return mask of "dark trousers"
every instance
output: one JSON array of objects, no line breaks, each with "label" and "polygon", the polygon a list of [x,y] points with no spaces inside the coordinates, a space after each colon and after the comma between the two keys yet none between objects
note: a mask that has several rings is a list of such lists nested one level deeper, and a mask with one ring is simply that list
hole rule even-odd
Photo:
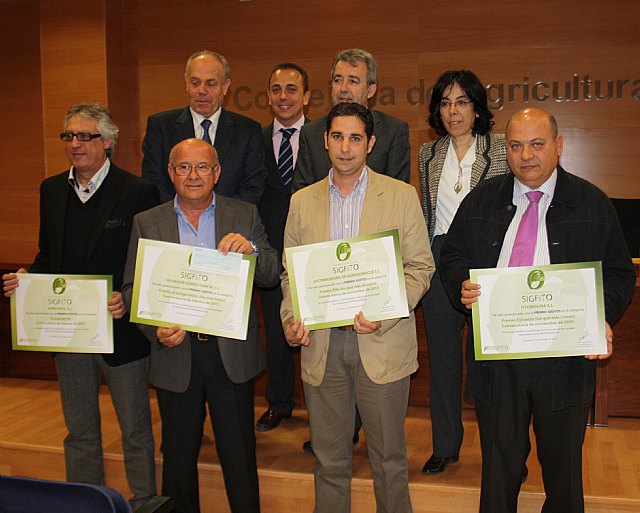
[{"label": "dark trousers", "polygon": [[[422,301],[427,337],[430,365],[430,410],[431,414],[433,451],[434,455],[442,457],[450,457],[459,453],[463,438],[463,426],[461,416],[462,402],[461,398],[462,378],[462,330],[465,320],[465,315],[454,308],[445,290],[438,269],[432,279],[429,290]],[[437,270],[440,264],[440,252],[447,236],[442,235],[434,238],[431,247]]]},{"label": "dark trousers", "polygon": [[253,401],[253,380],[240,384],[233,383],[224,371],[216,337],[204,342],[198,341],[189,335],[184,343],[191,343],[191,376],[189,386],[185,392],[177,393],[157,388],[157,394],[162,426],[163,476],[162,493],[174,498],[176,513],[200,513],[197,463],[203,432],[203,426],[208,404],[217,452],[221,466],[230,508],[233,513],[256,513],[260,512],[258,481],[256,464]]},{"label": "dark trousers", "polygon": [[275,288],[259,288],[266,333],[266,345],[268,376],[266,391],[266,398],[270,408],[284,416],[290,416],[292,411],[296,404],[291,398],[294,392],[295,380],[295,367],[292,349],[285,340],[280,315],[280,307],[282,300],[282,293],[279,283]]},{"label": "dark trousers", "polygon": [[492,362],[489,405],[479,400],[476,404],[482,451],[482,481],[480,513],[516,513],[522,472],[531,447],[529,437],[529,424],[532,416],[538,456],[541,465],[546,497],[541,513],[584,513],[584,504],[582,482],[582,450],[590,402],[552,411],[551,406],[553,381],[552,376],[552,364],[543,359]]}]

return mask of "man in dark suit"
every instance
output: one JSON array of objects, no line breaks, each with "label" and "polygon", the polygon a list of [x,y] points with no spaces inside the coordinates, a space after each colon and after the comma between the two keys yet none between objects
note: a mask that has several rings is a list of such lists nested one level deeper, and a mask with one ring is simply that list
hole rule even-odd
[{"label": "man in dark suit", "polygon": [[[331,91],[332,105],[342,102],[355,102],[367,107],[369,101],[377,92],[377,61],[370,53],[359,49],[348,49],[341,52],[335,56],[331,70]],[[377,142],[367,158],[367,165],[378,172],[410,183],[410,149],[408,124],[404,121],[376,110],[371,110],[374,120],[374,134]],[[294,173],[293,190],[296,191],[326,177],[331,167],[331,163],[324,145],[324,134],[326,130],[326,115],[319,119],[305,125],[300,135],[300,148]]]},{"label": "man in dark suit", "polygon": [[142,167],[142,176],[158,185],[163,203],[173,198],[176,193],[167,172],[170,150],[180,141],[195,137],[214,144],[225,172],[221,177],[216,190],[220,194],[241,199],[257,204],[262,196],[266,174],[264,163],[264,151],[259,124],[244,116],[225,110],[222,106],[231,82],[229,64],[224,56],[210,51],[202,51],[193,54],[187,61],[185,75],[186,89],[189,99],[189,107],[156,113],[148,118],[146,132],[142,145],[143,156]]},{"label": "man in dark suit", "polygon": [[[158,204],[158,191],[154,185],[128,173],[109,162],[119,132],[105,106],[94,104],[75,104],[67,112],[60,137],[64,142],[71,169],[43,181],[40,191],[40,220],[39,251],[30,269],[34,273],[56,273],[88,275],[112,275],[113,295],[107,306],[113,318],[114,354],[57,353],[55,357],[65,422],[68,432],[64,442],[67,477],[69,481],[104,485],[104,478],[98,397],[101,375],[106,379],[121,429],[127,479],[134,496],[131,501],[134,509],[156,494],[154,452],[147,383],[149,343],[129,320],[120,292],[132,221],[134,215]],[[18,285],[18,274],[3,275],[5,295],[10,295]]]},{"label": "man in dark suit", "polygon": [[[300,130],[305,123],[304,106],[308,104],[310,93],[308,86],[308,77],[304,69],[294,63],[284,63],[276,66],[270,74],[268,94],[270,105],[274,115],[274,122],[262,128],[266,153],[267,178],[263,197],[259,205],[259,212],[268,236],[270,245],[277,250],[280,263],[282,259],[284,229],[289,208],[293,170],[298,153]],[[256,423],[257,431],[268,431],[277,427],[284,418],[289,418],[296,403],[291,399],[295,384],[295,365],[291,348],[285,340],[279,313],[282,294],[279,282],[275,287],[259,289],[267,338],[266,342],[268,375],[266,395],[269,407]]]},{"label": "man in dark suit", "polygon": [[543,511],[547,513],[582,513],[584,509],[582,482],[582,448],[588,415],[595,388],[596,359],[610,358],[612,345],[611,325],[621,316],[633,293],[635,276],[630,257],[614,209],[607,197],[590,183],[566,172],[558,163],[564,145],[554,117],[539,109],[526,109],[515,114],[508,123],[506,131],[507,159],[512,172],[484,181],[465,198],[456,214],[442,249],[441,272],[449,297],[462,309],[470,309],[480,294],[480,285],[469,281],[469,269],[601,261],[604,296],[608,353],[600,355],[512,360],[474,361],[473,336],[468,347],[467,393],[475,398],[483,459],[480,513],[516,513],[523,468],[530,450],[529,427],[532,418],[546,495]]},{"label": "man in dark suit", "polygon": [[[156,386],[162,426],[163,474],[162,491],[174,499],[177,513],[196,513],[200,511],[197,467],[207,403],[209,408],[217,452],[221,465],[231,511],[235,513],[259,513],[258,479],[256,466],[253,404],[253,379],[264,367],[257,315],[251,309],[246,340],[235,340],[196,333],[187,333],[178,325],[168,328],[139,326],[151,342],[150,382]],[[168,172],[176,191],[175,199],[135,217],[132,230],[123,288],[126,303],[130,304],[135,267],[138,239],[143,238],[211,248],[226,253],[233,252],[257,255],[254,284],[269,288],[277,283],[279,267],[275,250],[270,247],[256,207],[251,204],[213,193],[214,186],[224,172],[212,145],[197,139],[189,139],[178,143],[170,153]]]}]

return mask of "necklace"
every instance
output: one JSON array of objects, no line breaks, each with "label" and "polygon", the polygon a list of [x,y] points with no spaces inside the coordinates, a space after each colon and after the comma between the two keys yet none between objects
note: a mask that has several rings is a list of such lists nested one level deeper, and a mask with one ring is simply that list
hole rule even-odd
[{"label": "necklace", "polygon": [[458,164],[459,171],[457,181],[454,185],[454,191],[458,194],[461,192],[462,188],[461,178],[462,174],[462,168],[460,164]]}]

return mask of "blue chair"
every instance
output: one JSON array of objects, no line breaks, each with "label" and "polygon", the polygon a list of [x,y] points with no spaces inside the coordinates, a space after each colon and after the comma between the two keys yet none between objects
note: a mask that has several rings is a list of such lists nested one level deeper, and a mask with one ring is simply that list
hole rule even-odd
[{"label": "blue chair", "polygon": [[131,513],[131,509],[126,499],[116,491],[106,487],[88,484],[72,483],[8,476],[0,476],[0,513]]}]

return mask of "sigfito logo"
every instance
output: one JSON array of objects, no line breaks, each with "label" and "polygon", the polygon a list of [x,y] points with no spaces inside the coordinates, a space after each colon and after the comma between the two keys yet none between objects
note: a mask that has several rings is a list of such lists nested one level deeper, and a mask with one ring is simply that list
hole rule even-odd
[{"label": "sigfito logo", "polygon": [[541,288],[544,284],[545,278],[543,270],[533,270],[528,274],[527,279],[527,284],[531,290],[536,290]]},{"label": "sigfito logo", "polygon": [[347,260],[350,258],[351,252],[351,248],[349,243],[345,242],[338,244],[336,251],[336,256],[338,260],[342,262]]},{"label": "sigfito logo", "polygon": [[66,289],[66,280],[63,278],[57,278],[53,281],[52,286],[52,290],[54,294],[59,295],[64,293]]}]

